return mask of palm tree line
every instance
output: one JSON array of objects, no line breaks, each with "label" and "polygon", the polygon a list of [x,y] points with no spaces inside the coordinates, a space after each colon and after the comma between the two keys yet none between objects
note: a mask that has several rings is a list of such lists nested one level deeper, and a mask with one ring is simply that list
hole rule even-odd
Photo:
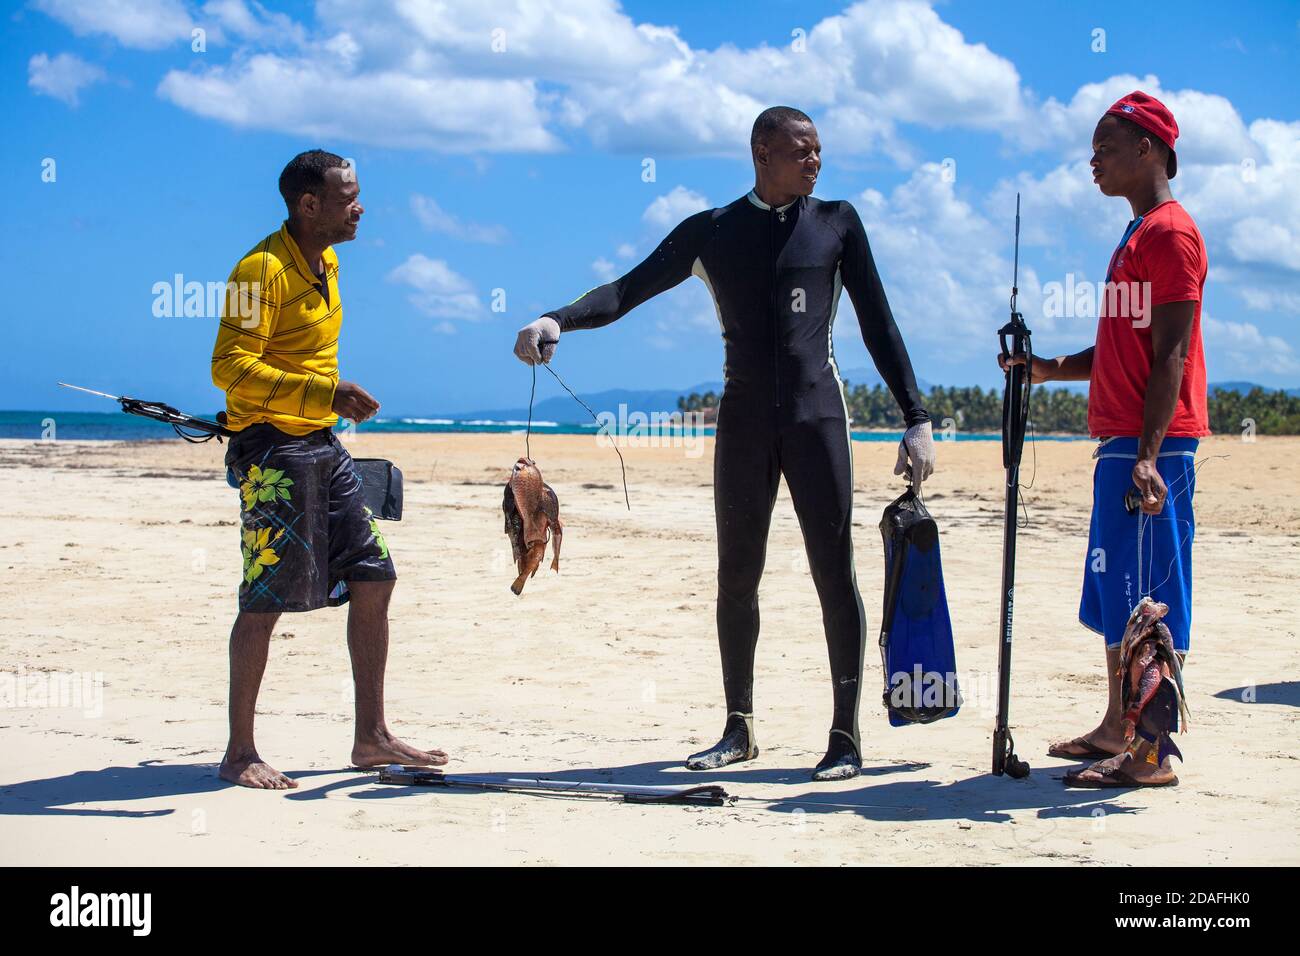
[{"label": "palm tree line", "polygon": [[[1212,390],[1209,396],[1210,423],[1214,433],[1300,434],[1300,398],[1279,390],[1268,390],[1257,387],[1244,394],[1237,391]],[[937,431],[947,428],[971,432],[1000,432],[1002,420],[1003,391],[999,388],[933,386],[923,397]],[[1039,387],[1031,392],[1030,417],[1035,433],[1087,434],[1087,394],[1073,389]],[[901,430],[904,423],[893,395],[879,383],[871,387],[845,382],[844,393],[853,428]],[[678,411],[702,413],[705,423],[715,420],[720,395],[713,391],[678,396]]]}]

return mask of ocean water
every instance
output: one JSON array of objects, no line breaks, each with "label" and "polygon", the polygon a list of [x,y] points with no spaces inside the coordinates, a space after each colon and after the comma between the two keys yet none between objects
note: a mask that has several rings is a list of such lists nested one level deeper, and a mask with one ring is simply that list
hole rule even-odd
[{"label": "ocean water", "polygon": [[[0,438],[36,440],[45,439],[124,441],[179,440],[169,425],[121,412],[72,412],[0,411]],[[445,418],[402,417],[377,419],[357,426],[357,432],[428,433],[490,433],[523,434],[527,421],[461,420]],[[599,428],[595,423],[581,424],[534,421],[531,428],[534,434],[594,435]],[[853,431],[853,441],[898,442],[902,432]],[[681,429],[668,426],[648,425],[627,429],[629,436],[672,435],[681,433]],[[956,441],[1000,441],[1000,434],[956,433]],[[1087,440],[1082,436],[1038,436],[1038,440]],[[690,433],[696,435],[713,436],[714,428],[709,426]],[[190,413],[211,418],[215,413],[199,411]]]}]

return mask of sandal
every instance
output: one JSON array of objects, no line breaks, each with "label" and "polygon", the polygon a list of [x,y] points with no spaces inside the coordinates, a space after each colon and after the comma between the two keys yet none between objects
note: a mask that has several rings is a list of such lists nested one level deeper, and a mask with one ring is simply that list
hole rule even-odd
[{"label": "sandal", "polygon": [[[1176,776],[1165,782],[1150,782],[1138,780],[1124,771],[1121,767],[1107,766],[1098,767],[1094,765],[1084,769],[1067,773],[1063,779],[1066,787],[1099,789],[1104,788],[1153,788],[1177,786],[1179,782]],[[1091,778],[1082,776],[1089,773],[1098,775]]]},{"label": "sandal", "polygon": [[[1047,752],[1047,756],[1069,760],[1103,760],[1115,756],[1116,753],[1100,749],[1085,736],[1080,736],[1064,744],[1052,745]],[[1080,752],[1075,752],[1065,749],[1073,747],[1084,748]]]}]

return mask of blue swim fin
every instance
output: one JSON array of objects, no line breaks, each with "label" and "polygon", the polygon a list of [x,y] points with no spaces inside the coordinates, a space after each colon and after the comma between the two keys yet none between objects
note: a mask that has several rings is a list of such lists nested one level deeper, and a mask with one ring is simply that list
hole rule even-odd
[{"label": "blue swim fin", "polygon": [[911,487],[885,509],[880,524],[885,553],[885,592],[880,641],[885,680],[883,699],[892,726],[931,722],[957,714],[961,701],[956,668],[954,643],[941,567],[938,530],[935,522]]}]

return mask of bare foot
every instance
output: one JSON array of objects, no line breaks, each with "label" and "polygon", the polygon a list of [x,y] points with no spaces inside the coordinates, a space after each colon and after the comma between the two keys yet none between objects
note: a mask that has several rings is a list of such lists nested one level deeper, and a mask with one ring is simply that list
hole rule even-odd
[{"label": "bare foot", "polygon": [[238,785],[256,789],[282,790],[298,788],[298,783],[264,763],[255,751],[246,751],[232,757],[229,753],[224,757],[219,769],[219,778]]},{"label": "bare foot", "polygon": [[448,762],[448,755],[440,750],[419,750],[385,731],[370,739],[355,741],[351,756],[352,765],[359,767],[372,767],[393,764],[416,766],[442,766]]}]

